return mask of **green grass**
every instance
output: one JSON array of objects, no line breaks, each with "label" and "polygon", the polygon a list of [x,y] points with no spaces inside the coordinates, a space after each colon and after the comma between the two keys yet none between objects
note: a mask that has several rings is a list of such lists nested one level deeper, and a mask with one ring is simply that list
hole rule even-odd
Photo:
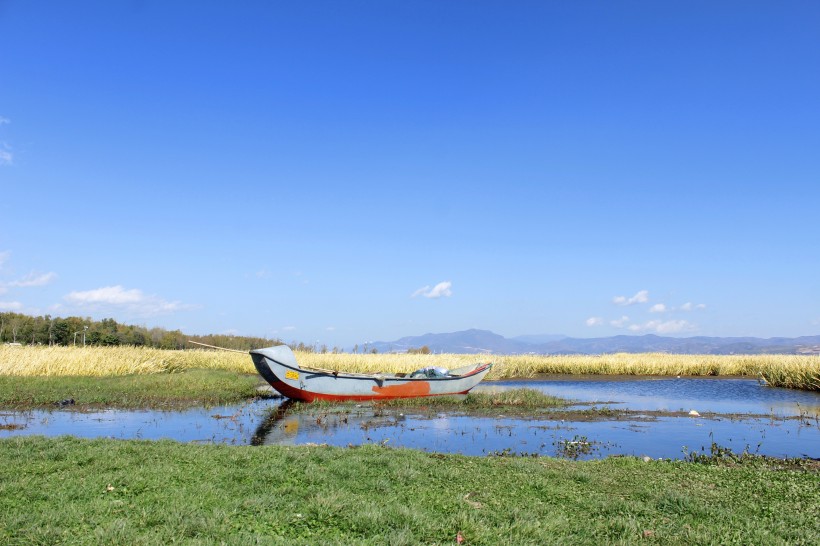
[{"label": "green grass", "polygon": [[185,445],[167,441],[157,442],[20,437],[0,442],[0,544],[170,544],[455,544],[459,531],[467,544],[817,544],[820,534],[819,478],[816,471],[775,469],[765,464],[707,464],[615,458],[586,463],[546,458],[470,457],[368,446],[352,449],[318,447]]},{"label": "green grass", "polygon": [[503,409],[517,408],[531,410],[559,407],[568,404],[565,400],[545,394],[533,389],[522,388],[490,393],[472,393],[462,396],[447,396],[406,399],[398,399],[379,402],[379,404],[388,407],[427,407],[439,409],[481,409],[485,410],[498,408]]},{"label": "green grass", "polygon": [[144,408],[175,408],[196,405],[215,405],[236,403],[258,396],[256,389],[261,380],[258,376],[227,371],[193,369],[182,372],[100,377],[73,376],[25,377],[0,376],[0,407],[20,409],[50,407],[61,401],[73,399],[75,406],[89,407]]},{"label": "green grass", "polygon": [[[566,406],[568,402],[563,399],[544,394],[534,389],[521,388],[489,393],[470,393],[466,395],[438,396],[376,400],[372,404],[375,409],[400,410],[439,411],[443,410],[484,414],[502,411],[506,412],[519,410],[532,414],[542,409],[552,409]],[[346,412],[362,406],[359,402],[336,402],[316,401],[311,403],[296,403],[289,407],[288,411],[301,413]]]}]

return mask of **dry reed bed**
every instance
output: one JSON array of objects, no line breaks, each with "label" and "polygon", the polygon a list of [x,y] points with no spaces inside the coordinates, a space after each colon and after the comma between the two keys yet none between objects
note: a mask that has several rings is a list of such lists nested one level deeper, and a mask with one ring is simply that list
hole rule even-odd
[{"label": "dry reed bed", "polygon": [[[741,376],[763,378],[772,385],[820,391],[820,356],[786,355],[689,355],[667,354],[611,354],[596,356],[492,355],[437,354],[433,355],[390,354],[322,354],[297,352],[297,359],[302,366],[357,372],[406,372],[427,366],[440,366],[453,369],[481,360],[492,360],[495,365],[488,379],[523,378],[544,374],[696,376]],[[174,351],[135,347],[97,347],[91,348],[30,346],[24,347],[0,346],[0,375],[19,376],[62,376],[69,375],[100,376],[176,372],[194,368],[230,370],[245,373],[256,373],[250,358],[247,354],[207,350]]]}]

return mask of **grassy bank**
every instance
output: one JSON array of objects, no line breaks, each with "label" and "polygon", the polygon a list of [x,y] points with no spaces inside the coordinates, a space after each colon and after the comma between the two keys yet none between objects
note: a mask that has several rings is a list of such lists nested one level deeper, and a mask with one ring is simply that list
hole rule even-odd
[{"label": "grassy bank", "polygon": [[260,382],[259,376],[221,370],[193,369],[175,373],[109,376],[105,377],[72,376],[18,377],[0,375],[0,408],[13,408],[22,409],[64,406],[80,408],[95,407],[142,408],[170,409],[199,405],[211,406],[236,403],[258,396],[257,388]]},{"label": "grassy bank", "polygon": [[[765,379],[770,385],[820,391],[820,357],[795,355],[685,355],[663,354],[615,354],[595,356],[574,355],[562,356],[522,355],[464,355],[448,354],[426,355],[392,354],[321,354],[300,352],[295,356],[303,366],[358,372],[407,372],[427,366],[440,366],[453,369],[481,360],[491,360],[496,364],[487,379],[529,377],[544,374],[695,376],[743,376]],[[0,346],[0,375],[19,376],[46,376],[75,375],[98,376],[163,373],[195,368],[227,370],[251,374],[255,373],[250,357],[243,354],[206,350],[172,351],[146,348],[114,347],[77,348],[73,347],[16,347]]]},{"label": "grassy bank", "polygon": [[523,388],[491,393],[471,393],[464,396],[451,396],[387,400],[378,402],[377,407],[382,408],[399,408],[405,410],[420,409],[436,411],[448,411],[478,413],[484,413],[495,410],[502,411],[521,411],[531,415],[540,411],[564,407],[568,404],[567,400],[544,394],[536,390]]},{"label": "grassy bank", "polygon": [[133,441],[26,438],[0,440],[0,544],[167,544],[173,542],[204,544],[455,544],[459,532],[465,545],[493,544],[816,544],[820,534],[820,506],[817,502],[818,473],[804,470],[784,470],[756,464],[722,465],[638,460],[627,458],[578,463],[557,459],[505,458],[474,458],[368,446],[354,449],[319,447],[236,447]]}]

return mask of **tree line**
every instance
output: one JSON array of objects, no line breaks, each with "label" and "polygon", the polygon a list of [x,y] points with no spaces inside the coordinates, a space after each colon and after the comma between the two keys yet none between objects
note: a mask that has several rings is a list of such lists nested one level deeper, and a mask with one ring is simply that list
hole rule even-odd
[{"label": "tree line", "polygon": [[[90,318],[72,317],[62,318],[49,315],[35,317],[11,312],[0,313],[0,343],[18,343],[23,345],[76,346],[141,346],[165,349],[181,349],[193,347],[188,340],[215,346],[240,350],[248,350],[275,345],[283,344],[282,340],[259,337],[217,334],[201,335],[187,335],[178,330],[121,324],[111,318],[95,321]],[[317,348],[299,343],[292,346],[304,350],[316,350]]]}]

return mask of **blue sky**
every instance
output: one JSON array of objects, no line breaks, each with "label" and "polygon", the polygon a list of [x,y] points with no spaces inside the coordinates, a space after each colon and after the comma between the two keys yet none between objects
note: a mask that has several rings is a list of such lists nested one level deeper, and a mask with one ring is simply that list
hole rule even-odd
[{"label": "blue sky", "polygon": [[199,333],[232,333],[340,345],[480,327],[508,336],[545,332],[586,338],[622,334],[798,336],[820,334],[820,5],[816,2],[483,2],[479,1],[223,2],[10,2],[0,4],[0,309],[35,314],[88,316]]}]

